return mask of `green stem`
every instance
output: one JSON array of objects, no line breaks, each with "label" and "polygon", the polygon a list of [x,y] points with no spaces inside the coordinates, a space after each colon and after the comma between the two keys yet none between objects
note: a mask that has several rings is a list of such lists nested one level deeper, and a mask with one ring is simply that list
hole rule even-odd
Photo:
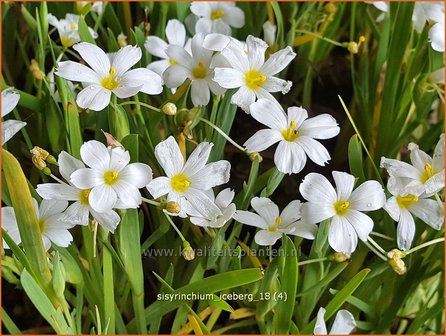
[{"label": "green stem", "polygon": [[164,212],[163,212],[166,217],[171,225],[175,230],[178,234],[179,235],[183,242],[187,241],[181,232],[174,223],[169,215]]},{"label": "green stem", "polygon": [[153,200],[148,199],[144,197],[142,197],[142,201],[149,204],[159,207],[161,207],[161,203]]},{"label": "green stem", "polygon": [[339,42],[323,36],[317,33],[311,32],[306,30],[296,29],[295,31],[296,33],[300,33],[312,36],[324,41],[340,47],[345,47],[345,45]]},{"label": "green stem", "polygon": [[443,237],[441,237],[427,242],[413,248],[405,252],[406,256],[407,255],[421,249],[431,245],[439,243],[444,242],[445,238]]},{"label": "green stem", "polygon": [[384,255],[386,255],[387,254],[385,250],[374,240],[369,236],[367,239],[368,239],[368,241]]},{"label": "green stem", "polygon": [[299,266],[305,265],[313,263],[320,262],[328,260],[328,258],[326,257],[321,257],[323,258],[318,258],[314,259],[306,260],[298,263]]},{"label": "green stem", "polygon": [[105,320],[108,325],[107,334],[115,334],[115,309],[114,290],[113,267],[113,263],[112,256],[110,252],[107,248],[103,248],[103,277],[104,299],[104,314]]},{"label": "green stem", "polygon": [[436,200],[437,200],[438,203],[444,214],[444,204],[439,195],[437,194],[439,193],[435,193],[434,195]]},{"label": "green stem", "polygon": [[363,243],[382,260],[387,262],[387,260],[386,256],[385,256],[378,251],[370,244],[366,241],[363,242]]},{"label": "green stem", "polygon": [[373,232],[373,231],[369,234],[372,235],[373,235],[380,238],[391,241],[394,241],[394,238],[388,236],[377,232]]},{"label": "green stem", "polygon": [[118,104],[121,106],[130,105],[136,105],[146,107],[148,109],[158,112],[162,113],[162,110],[151,105],[144,103],[140,102],[129,101]]},{"label": "green stem", "polygon": [[233,140],[222,130],[220,128],[209,121],[201,117],[200,117],[197,119],[207,124],[213,128],[220,134],[229,142],[241,151],[247,153],[247,150],[241,146],[239,145]]}]

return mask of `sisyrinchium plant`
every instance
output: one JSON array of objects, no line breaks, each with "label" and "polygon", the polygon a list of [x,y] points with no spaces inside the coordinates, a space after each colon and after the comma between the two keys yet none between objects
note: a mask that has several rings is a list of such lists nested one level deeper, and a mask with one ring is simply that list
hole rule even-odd
[{"label": "sisyrinchium plant", "polygon": [[444,331],[444,4],[440,2],[304,2],[2,2],[2,278],[2,320],[4,333],[113,334],[440,334]]}]

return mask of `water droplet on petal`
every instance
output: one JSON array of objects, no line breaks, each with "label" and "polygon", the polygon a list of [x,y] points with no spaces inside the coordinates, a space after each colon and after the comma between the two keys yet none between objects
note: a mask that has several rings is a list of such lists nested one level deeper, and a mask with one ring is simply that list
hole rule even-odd
[{"label": "water droplet on petal", "polygon": [[367,203],[367,207],[371,207],[373,205],[371,203]]}]

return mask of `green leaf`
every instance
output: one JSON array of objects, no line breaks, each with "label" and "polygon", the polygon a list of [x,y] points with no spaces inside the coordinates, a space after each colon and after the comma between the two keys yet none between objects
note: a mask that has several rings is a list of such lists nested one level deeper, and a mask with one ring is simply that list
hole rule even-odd
[{"label": "green leaf", "polygon": [[4,309],[3,306],[1,310],[2,312],[2,322],[9,333],[14,335],[21,334],[22,334],[20,330],[16,325],[9,315]]},{"label": "green leaf", "polygon": [[298,279],[298,267],[297,252],[293,242],[287,235],[283,234],[282,238],[283,244],[282,248],[284,254],[280,257],[284,259],[280,266],[280,280],[281,284],[280,289],[280,294],[287,294],[284,298],[278,300],[274,317],[275,333],[280,334],[288,334],[290,329],[294,310]]},{"label": "green leaf", "polygon": [[[359,286],[364,280],[367,275],[371,270],[367,268],[361,271],[352,278],[335,296],[328,304],[325,308],[326,309],[325,320],[327,320],[336,313],[352,294]],[[316,323],[316,317],[301,331],[303,335],[304,334],[312,334],[313,330]]]},{"label": "green leaf", "polygon": [[280,184],[284,178],[285,174],[281,172],[276,168],[274,168],[268,180],[266,187],[262,190],[261,195],[263,197],[267,197],[271,196]]},{"label": "green leaf", "polygon": [[90,32],[83,16],[80,16],[79,19],[78,26],[78,30],[81,41],[86,42],[88,42],[96,45],[96,44],[95,40],[90,33]]},{"label": "green leaf", "polygon": [[361,183],[366,180],[364,172],[363,156],[362,151],[362,146],[360,142],[357,134],[354,134],[351,138],[348,145],[348,152],[349,166],[351,174],[359,179],[358,182]]}]

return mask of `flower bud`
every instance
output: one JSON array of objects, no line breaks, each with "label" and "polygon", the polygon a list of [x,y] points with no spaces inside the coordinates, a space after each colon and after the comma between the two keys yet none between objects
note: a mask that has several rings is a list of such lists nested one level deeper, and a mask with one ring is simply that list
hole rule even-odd
[{"label": "flower bud", "polygon": [[326,13],[331,14],[335,13],[337,10],[337,8],[335,4],[331,2],[329,2],[325,7],[325,9],[324,7]]},{"label": "flower bud", "polygon": [[48,176],[50,176],[52,173],[50,169],[51,168],[46,167],[44,168],[40,171],[43,171],[41,172]]},{"label": "flower bud", "polygon": [[336,252],[333,255],[333,260],[339,263],[341,263],[350,260],[351,256],[352,255],[348,253]]},{"label": "flower bud", "polygon": [[348,49],[350,53],[355,54],[357,54],[359,50],[359,44],[353,41],[351,42],[349,42],[347,48]]},{"label": "flower bud", "polygon": [[176,202],[172,201],[168,201],[170,202],[167,202],[165,209],[170,213],[174,214],[178,214],[181,210],[181,206]]},{"label": "flower bud", "polygon": [[183,249],[182,253],[185,260],[190,261],[194,259],[195,257],[195,253],[191,246],[190,247],[190,243],[186,241],[184,241],[183,244]]},{"label": "flower bud", "polygon": [[177,106],[174,104],[170,102],[167,102],[162,108],[162,112],[166,114],[166,115],[170,115],[172,116],[177,114]]},{"label": "flower bud", "polygon": [[64,266],[61,261],[58,253],[56,251],[56,255],[54,260],[53,269],[52,284],[55,292],[58,297],[62,297],[64,296],[65,284],[65,276],[66,274]]},{"label": "flower bud", "polygon": [[54,156],[50,155],[48,155],[46,161],[50,164],[52,164],[58,166],[58,163]]},{"label": "flower bud", "polygon": [[251,161],[255,161],[256,159],[260,162],[262,162],[263,159],[261,155],[257,152],[252,152],[254,153],[249,153],[249,158]]},{"label": "flower bud", "polygon": [[106,132],[101,129],[101,130],[104,135],[106,139],[107,143],[108,146],[117,147],[123,147],[123,145],[114,138],[111,134]]},{"label": "flower bud", "polygon": [[40,170],[44,170],[42,169],[47,168],[46,162],[40,157],[38,156],[32,156],[32,161],[35,166]]},{"label": "flower bud", "polygon": [[49,154],[47,151],[37,146],[34,146],[34,148],[30,150],[30,152],[33,156],[37,156],[44,160],[46,160]]},{"label": "flower bud", "polygon": [[406,253],[397,249],[394,249],[390,251],[387,255],[389,259],[388,263],[397,274],[402,275],[403,275],[407,272],[407,268],[404,262],[401,258],[404,258],[406,255]]},{"label": "flower bud", "polygon": [[122,33],[120,33],[117,37],[117,41],[119,46],[122,47],[128,46],[127,45],[127,36]]},{"label": "flower bud", "polygon": [[33,60],[32,58],[31,63],[29,68],[33,77],[38,80],[41,80],[46,77],[45,76],[44,72],[40,69],[39,65],[34,58]]}]

